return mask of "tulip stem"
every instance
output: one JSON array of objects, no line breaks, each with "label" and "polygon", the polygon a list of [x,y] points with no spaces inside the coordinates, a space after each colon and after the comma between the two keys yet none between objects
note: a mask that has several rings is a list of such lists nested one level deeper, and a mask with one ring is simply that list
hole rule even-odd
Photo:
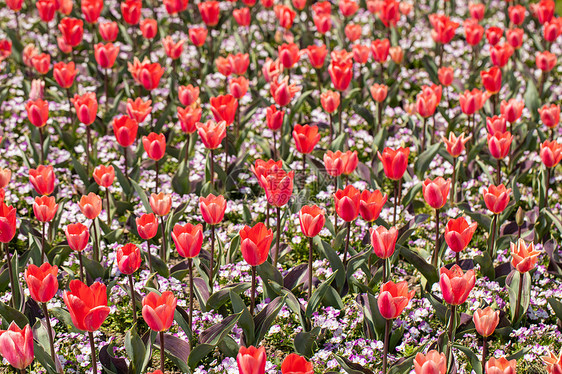
[{"label": "tulip stem", "polygon": [[423,153],[425,149],[426,135],[427,122],[427,118],[424,117],[423,120],[422,140],[421,144],[421,148],[420,153]]},{"label": "tulip stem", "polygon": [[107,223],[109,228],[111,228],[111,223],[112,223],[111,219],[110,208],[109,187],[106,187],[106,198],[107,208],[106,212],[107,216]]},{"label": "tulip stem", "polygon": [[91,138],[91,134],[90,127],[88,126],[86,126],[86,135],[87,145],[86,149],[87,165],[87,174],[89,177],[90,163],[90,158]]},{"label": "tulip stem", "polygon": [[256,281],[256,266],[252,266],[251,269],[251,275],[252,279],[251,284],[251,299],[250,310],[250,314],[253,318],[254,314],[255,302]]},{"label": "tulip stem", "polygon": [[49,315],[47,305],[46,303],[42,303],[42,308],[46,321],[48,336],[49,340],[50,350],[51,356],[56,366],[56,356],[54,347],[53,334]]},{"label": "tulip stem", "polygon": [[160,369],[164,374],[165,370],[165,359],[164,340],[164,331],[160,331],[159,333],[160,343]]},{"label": "tulip stem", "polygon": [[40,161],[42,165],[44,162],[44,136],[43,127],[39,127],[40,141]]},{"label": "tulip stem", "polygon": [[329,129],[330,143],[330,145],[333,140],[333,131],[334,133],[333,124],[333,116],[331,112],[329,115]]},{"label": "tulip stem", "polygon": [[72,108],[73,107],[71,98],[70,89],[71,88],[67,88],[66,91],[69,108],[68,115],[68,119],[70,124],[72,125],[73,121]]},{"label": "tulip stem", "polygon": [[302,168],[304,176],[303,174],[303,176],[306,178],[306,154],[304,153],[303,152]]},{"label": "tulip stem", "polygon": [[435,212],[436,226],[436,230],[435,247],[432,259],[432,265],[437,268],[439,255],[440,247],[440,241],[439,228],[440,224],[439,215],[439,209],[436,209]]},{"label": "tulip stem", "polygon": [[137,322],[137,310],[135,296],[134,284],[132,274],[128,274],[129,285],[130,287],[132,304],[133,314],[133,322],[136,326]]},{"label": "tulip stem", "polygon": [[351,225],[351,221],[349,222],[347,222],[347,227],[346,242],[344,252],[343,265],[346,266],[347,262],[347,258],[348,254],[350,237]]},{"label": "tulip stem", "polygon": [[489,251],[490,256],[493,260],[493,256],[495,247],[495,239],[496,231],[498,216],[496,213],[493,218],[492,226],[491,231],[491,235],[490,233],[491,238],[490,242]]},{"label": "tulip stem", "polygon": [[457,265],[460,266],[460,252],[456,252],[455,255],[455,260]]},{"label": "tulip stem", "polygon": [[309,236],[309,249],[308,270],[308,301],[310,301],[312,295],[313,277],[313,238]]},{"label": "tulip stem", "polygon": [[128,182],[129,179],[128,168],[128,147],[124,147],[123,149],[124,153],[124,166],[125,176]]},{"label": "tulip stem", "polygon": [[45,227],[46,223],[42,221],[41,243],[42,257],[43,261],[47,261],[48,260],[46,255],[45,246]]},{"label": "tulip stem", "polygon": [[277,150],[277,146],[276,131],[272,130],[273,138],[273,151],[272,153],[273,159],[278,159]]},{"label": "tulip stem", "polygon": [[193,313],[193,307],[194,303],[193,296],[193,291],[194,287],[193,280],[193,262],[192,258],[188,258],[189,283],[189,316],[188,320],[189,328],[192,329]]},{"label": "tulip stem", "polygon": [[210,291],[211,295],[213,293],[214,277],[214,260],[215,240],[215,226],[211,224],[211,243],[210,270],[209,281]]},{"label": "tulip stem", "polygon": [[109,99],[108,92],[108,69],[104,69],[104,85],[105,103],[105,108],[104,115],[108,113],[108,103]]},{"label": "tulip stem", "polygon": [[496,179],[496,183],[497,185],[501,184],[501,161],[499,158],[497,161],[497,168]]},{"label": "tulip stem", "polygon": [[93,254],[93,258],[95,261],[99,261],[101,260],[99,255],[100,253],[100,243],[98,237],[97,228],[95,224],[95,217],[93,221],[92,219],[92,223],[94,235],[95,244]]},{"label": "tulip stem", "polygon": [[225,175],[226,174],[228,174],[227,170],[228,168],[228,156],[229,152],[228,137],[228,126],[225,131],[225,136],[224,141],[225,149],[224,168]]},{"label": "tulip stem", "polygon": [[160,256],[162,261],[166,262],[166,258],[167,252],[165,228],[164,217],[161,217],[161,221],[162,239],[161,254]]},{"label": "tulip stem", "polygon": [[488,351],[487,346],[487,336],[486,338],[484,335],[483,340],[482,356],[481,361],[482,373],[486,372],[485,371],[485,367],[486,359]]},{"label": "tulip stem", "polygon": [[[13,271],[10,256],[8,243],[4,243],[3,245],[6,255],[7,262],[11,289],[13,290],[15,286]],[[12,297],[10,301],[11,306],[14,307],[15,305],[14,299],[12,295]]]},{"label": "tulip stem", "polygon": [[387,258],[383,259],[383,267],[382,282],[383,284],[387,282]]},{"label": "tulip stem", "polygon": [[93,332],[90,332],[89,330],[88,334],[90,343],[91,352],[92,364],[92,369],[93,374],[97,374],[98,373],[97,368],[97,362],[95,346]]},{"label": "tulip stem", "polygon": [[456,176],[457,158],[455,157],[453,157],[453,162],[452,167],[453,165],[452,180],[452,186],[450,192],[451,196],[450,197],[450,201],[453,203],[451,204],[456,204],[456,193],[455,188],[456,190]]},{"label": "tulip stem", "polygon": [[398,197],[398,181],[394,181],[394,201],[393,220],[393,226],[396,226],[397,213]]},{"label": "tulip stem", "polygon": [[[337,210],[335,200],[334,203],[334,236],[336,237],[338,233],[338,221]],[[338,188],[338,179],[337,175],[334,179],[334,193],[337,192]]]},{"label": "tulip stem", "polygon": [[456,307],[455,305],[451,305],[451,314],[449,322],[448,336],[449,340],[448,339],[446,352],[447,364],[450,366],[452,363],[452,359],[451,361],[452,355],[451,356],[452,351],[452,347],[454,338],[456,319]]},{"label": "tulip stem", "polygon": [[548,207],[548,192],[550,184],[551,172],[551,168],[547,167],[546,168],[546,172],[545,191],[544,206],[542,207]]},{"label": "tulip stem", "polygon": [[514,317],[514,323],[518,321],[520,313],[521,302],[523,287],[523,273],[519,273],[519,282],[518,289],[517,302]]},{"label": "tulip stem", "polygon": [[157,195],[159,188],[159,160],[155,161],[156,176],[155,177],[155,192]]},{"label": "tulip stem", "polygon": [[266,226],[268,230],[270,227],[270,205],[267,201],[266,206]]},{"label": "tulip stem", "polygon": [[383,374],[386,374],[387,370],[387,364],[389,348],[389,342],[390,332],[392,320],[388,319],[386,319],[385,324],[385,334],[384,343],[383,364]]},{"label": "tulip stem", "polygon": [[80,279],[84,284],[84,279],[83,262],[82,253],[80,250],[78,253],[79,260],[80,274]]},{"label": "tulip stem", "polygon": [[147,246],[147,254],[149,265],[149,269],[152,274],[153,272],[152,257],[150,249],[150,244],[149,240],[146,240]]},{"label": "tulip stem", "polygon": [[211,185],[214,189],[214,153],[213,149],[210,149],[210,177]]},{"label": "tulip stem", "polygon": [[274,253],[274,260],[273,264],[274,268],[277,268],[280,248],[281,223],[281,209],[280,207],[276,207],[277,222],[276,223],[276,245]]}]

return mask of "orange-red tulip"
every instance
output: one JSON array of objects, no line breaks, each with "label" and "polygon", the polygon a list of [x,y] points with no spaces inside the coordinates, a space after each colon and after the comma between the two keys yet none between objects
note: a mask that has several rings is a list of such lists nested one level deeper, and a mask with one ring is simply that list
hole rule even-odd
[{"label": "orange-red tulip", "polygon": [[69,285],[70,291],[63,292],[63,298],[71,317],[73,324],[80,330],[92,332],[98,330],[110,313],[110,309],[107,305],[107,298],[106,287],[103,283],[96,282],[89,287],[79,280],[72,280]]},{"label": "orange-red tulip", "polygon": [[29,169],[29,178],[30,182],[33,186],[37,193],[41,195],[49,195],[54,192],[55,177],[53,167],[52,165],[44,166],[46,165],[40,165],[35,169]]},{"label": "orange-red tulip", "polygon": [[476,329],[479,334],[484,337],[488,337],[493,334],[499,322],[499,311],[495,311],[489,306],[484,309],[477,309],[473,316],[473,321]]},{"label": "orange-red tulip", "polygon": [[241,242],[241,250],[244,260],[251,266],[259,266],[267,260],[273,236],[272,230],[267,228],[262,222],[260,222],[252,227],[246,226],[239,231]]},{"label": "orange-red tulip", "polygon": [[396,242],[398,238],[398,230],[394,227],[387,229],[383,226],[379,226],[376,228],[372,228],[369,230],[370,234],[371,244],[374,252],[379,258],[383,259],[390,258],[394,254]]},{"label": "orange-red tulip", "polygon": [[39,196],[41,197],[36,197],[33,206],[33,210],[35,216],[39,222],[50,222],[54,217],[58,209],[58,205],[56,202],[55,197],[49,196]]},{"label": "orange-red tulip", "polygon": [[171,235],[179,255],[185,258],[193,258],[199,255],[202,246],[203,238],[202,224],[194,225],[187,223],[184,225],[176,224],[174,227]]},{"label": "orange-red tulip", "polygon": [[47,261],[39,267],[31,263],[25,270],[24,275],[31,297],[36,301],[40,303],[45,303],[49,301],[54,297],[58,290],[58,281],[57,277],[58,273],[58,266],[51,266]]},{"label": "orange-red tulip", "polygon": [[102,187],[107,188],[112,185],[115,177],[115,173],[114,169],[112,165],[108,166],[103,165],[99,165],[94,169],[93,176],[95,181],[98,185]]},{"label": "orange-red tulip", "polygon": [[445,231],[444,237],[447,244],[452,251],[457,253],[460,252],[466,248],[470,242],[477,227],[477,223],[475,222],[469,225],[465,218],[461,216],[455,219],[449,220],[446,226]]},{"label": "orange-red tulip", "polygon": [[172,325],[177,304],[177,299],[171,291],[166,291],[159,295],[154,292],[150,292],[142,301],[142,314],[143,318],[151,330],[160,332],[168,330]]},{"label": "orange-red tulip", "polygon": [[512,258],[511,263],[514,268],[521,273],[525,273],[530,271],[535,268],[537,263],[540,252],[535,250],[533,241],[527,245],[523,239],[519,239],[516,243],[510,243],[510,247]]},{"label": "orange-red tulip", "polygon": [[166,139],[164,134],[157,134],[152,132],[147,136],[143,136],[142,141],[143,147],[149,158],[155,161],[157,161],[163,158],[165,154],[166,148]]},{"label": "orange-red tulip", "polygon": [[408,304],[415,294],[414,290],[408,292],[408,282],[404,281],[397,283],[390,281],[382,285],[377,302],[380,314],[386,319],[393,319],[397,318]]},{"label": "orange-red tulip", "polygon": [[116,255],[116,259],[119,270],[122,274],[128,275],[132,274],[137,271],[140,267],[142,261],[141,256],[140,249],[136,245],[132,243],[128,243],[118,249]]},{"label": "orange-red tulip", "polygon": [[83,195],[80,200],[78,205],[81,211],[87,218],[92,220],[98,217],[101,211],[102,207],[102,201],[100,197],[91,191],[88,195]]},{"label": "orange-red tulip", "polygon": [[468,270],[465,274],[459,266],[455,264],[449,269],[443,266],[440,270],[440,277],[439,284],[443,295],[443,299],[447,304],[454,305],[460,305],[465,302],[474,286],[476,278],[474,270]]},{"label": "orange-red tulip", "polygon": [[156,215],[162,217],[167,215],[170,211],[172,203],[171,195],[161,192],[158,194],[152,193],[149,199],[149,203],[152,210]]}]

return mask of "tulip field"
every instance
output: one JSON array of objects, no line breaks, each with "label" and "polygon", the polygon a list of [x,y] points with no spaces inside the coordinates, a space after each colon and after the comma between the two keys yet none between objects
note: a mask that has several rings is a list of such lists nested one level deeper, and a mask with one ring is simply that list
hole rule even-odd
[{"label": "tulip field", "polygon": [[96,0],[0,0],[0,373],[215,374],[562,374],[562,134],[560,122],[562,23],[553,0]]}]

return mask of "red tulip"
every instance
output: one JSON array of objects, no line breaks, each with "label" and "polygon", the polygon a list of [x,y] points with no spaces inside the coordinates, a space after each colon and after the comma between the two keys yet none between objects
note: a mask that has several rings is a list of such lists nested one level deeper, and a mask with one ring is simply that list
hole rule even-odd
[{"label": "red tulip", "polygon": [[28,323],[22,330],[13,320],[7,330],[0,330],[0,354],[8,361],[10,365],[19,370],[26,371],[26,368],[34,361],[34,342],[32,329]]},{"label": "red tulip", "polygon": [[210,120],[204,123],[197,123],[196,125],[198,133],[203,143],[207,149],[217,149],[220,145],[222,141],[226,136],[226,129],[227,123],[224,121],[217,122]]},{"label": "red tulip", "polygon": [[338,216],[348,223],[356,219],[359,213],[360,197],[360,192],[356,188],[349,184],[344,190],[339,190],[334,193],[335,205]]},{"label": "red tulip", "polygon": [[515,6],[510,6],[508,9],[508,15],[510,19],[510,20],[513,24],[518,26],[522,24],[524,22],[526,10],[524,6],[520,5],[513,5]]},{"label": "red tulip", "polygon": [[53,71],[53,76],[57,83],[61,88],[70,88],[74,81],[75,77],[77,73],[74,62],[70,62],[66,64],[63,62],[59,62],[54,64]]},{"label": "red tulip", "polygon": [[414,366],[415,374],[446,374],[447,370],[447,366],[445,353],[440,353],[436,350],[430,350],[425,356],[421,353],[417,353],[414,360]]},{"label": "red tulip", "polygon": [[167,215],[170,211],[172,203],[171,196],[170,194],[165,194],[162,192],[158,194],[152,193],[149,199],[149,203],[152,210],[156,215],[162,217]]},{"label": "red tulip", "polygon": [[507,189],[502,183],[498,186],[490,185],[488,189],[484,188],[483,192],[483,196],[486,207],[494,214],[498,214],[504,211],[507,206],[509,202],[510,197],[511,189]]},{"label": "red tulip", "polygon": [[226,77],[230,76],[232,74],[232,70],[233,68],[230,61],[226,58],[220,56],[215,60],[215,64],[218,72]]},{"label": "red tulip", "polygon": [[477,309],[474,314],[473,317],[474,324],[477,331],[480,335],[484,337],[488,337],[493,334],[499,322],[499,311],[494,311],[489,305],[486,309]]},{"label": "red tulip", "polygon": [[371,244],[374,252],[379,258],[384,259],[390,258],[394,254],[396,242],[398,238],[398,230],[394,227],[387,229],[383,226],[379,226],[376,228],[372,228],[369,230],[370,234]]},{"label": "red tulip", "polygon": [[[497,359],[495,357],[491,357],[486,363],[485,367],[486,371],[486,374],[517,374],[516,368],[517,359],[510,360],[507,360],[504,356]],[[553,371],[552,374],[556,374],[558,372]]]},{"label": "red tulip", "polygon": [[362,29],[361,25],[357,24],[351,24],[351,23],[345,26],[344,32],[347,38],[350,42],[354,42],[360,39],[362,33]]},{"label": "red tulip", "polygon": [[118,33],[118,26],[116,22],[105,22],[103,23],[99,23],[98,28],[100,34],[103,40],[107,42],[112,42],[116,40]]},{"label": "red tulip", "polygon": [[156,236],[158,229],[158,222],[156,216],[152,213],[144,214],[140,217],[136,218],[137,231],[140,237],[145,240],[149,240]]},{"label": "red tulip", "polygon": [[206,38],[208,34],[208,30],[206,28],[202,27],[193,27],[189,29],[189,36],[191,41],[196,47],[200,47],[204,45],[205,43]]},{"label": "red tulip", "polygon": [[495,116],[493,117],[487,117],[486,122],[487,129],[488,133],[493,135],[496,133],[503,133],[507,131],[507,126],[506,119],[503,117],[499,116]]},{"label": "red tulip", "polygon": [[168,14],[172,15],[186,10],[188,5],[188,0],[163,0],[165,7]]},{"label": "red tulip", "polygon": [[15,235],[16,231],[16,209],[11,206],[6,205],[4,201],[0,201],[0,242],[7,243],[11,241]]},{"label": "red tulip", "polygon": [[466,137],[462,134],[458,137],[451,131],[448,139],[444,137],[442,139],[446,146],[447,151],[451,156],[455,158],[460,156],[465,149],[465,144],[472,138],[472,134]]},{"label": "red tulip", "polygon": [[50,55],[45,53],[40,53],[42,54],[37,54],[32,57],[31,61],[34,68],[39,74],[43,75],[47,74],[50,69]]},{"label": "red tulip", "polygon": [[439,81],[443,86],[447,87],[451,85],[453,81],[454,77],[454,73],[453,68],[449,67],[443,67],[438,70],[438,77]]},{"label": "red tulip", "polygon": [[552,168],[556,166],[562,159],[562,145],[555,141],[549,141],[547,140],[541,144],[540,149],[540,156],[543,163],[547,168]]},{"label": "red tulip", "polygon": [[39,267],[33,264],[30,264],[25,271],[24,275],[31,297],[36,301],[40,303],[45,303],[49,301],[54,297],[58,290],[58,281],[57,277],[58,273],[58,266],[51,266],[47,261]]},{"label": "red tulip", "polygon": [[260,159],[255,161],[255,165],[251,165],[251,170],[255,176],[257,180],[260,187],[265,188],[265,187],[262,181],[262,176],[266,178],[270,175],[282,172],[282,161],[267,160],[267,162]]},{"label": "red tulip", "polygon": [[249,83],[248,79],[243,76],[240,76],[236,78],[232,78],[229,83],[229,90],[232,95],[237,99],[241,99],[244,95],[245,96],[249,88]]},{"label": "red tulip", "polygon": [[144,101],[140,98],[137,98],[133,101],[130,97],[127,101],[127,113],[131,118],[135,120],[139,123],[142,123],[151,112],[152,109],[151,104],[151,100]]},{"label": "red tulip", "polygon": [[[11,170],[6,168],[7,169],[1,169],[0,167],[0,188],[2,188],[2,189],[6,187],[10,181],[11,177]],[[1,138],[0,140],[1,142]]]},{"label": "red tulip", "polygon": [[33,210],[35,216],[39,222],[50,222],[54,217],[58,209],[58,204],[56,204],[55,198],[51,196],[42,196],[40,197],[36,197],[33,206]]},{"label": "red tulip", "polygon": [[486,37],[487,39],[489,44],[493,46],[497,44],[500,40],[503,34],[503,29],[499,27],[489,27],[486,31]]},{"label": "red tulip", "polygon": [[383,102],[386,98],[387,96],[388,88],[389,87],[384,84],[380,84],[374,83],[370,88],[370,92],[372,97],[375,101],[379,103]]},{"label": "red tulip", "polygon": [[274,99],[277,104],[282,107],[287,106],[291,101],[294,97],[296,93],[301,89],[294,84],[289,84],[288,77],[286,77],[279,82],[277,77],[270,82],[270,92]]},{"label": "red tulip", "polygon": [[388,39],[376,39],[378,40],[374,40],[371,44],[371,50],[375,61],[380,63],[384,63],[388,58],[389,54],[390,42]]},{"label": "red tulip", "polygon": [[335,91],[327,90],[329,91],[324,91],[321,95],[321,104],[323,108],[326,112],[331,114],[332,113],[336,111],[340,104],[340,96],[339,92]]},{"label": "red tulip", "polygon": [[132,274],[137,271],[140,267],[142,261],[141,256],[140,249],[136,245],[132,243],[128,243],[117,250],[116,259],[119,270],[122,274],[128,275]]},{"label": "red tulip", "polygon": [[[29,67],[33,67],[33,61],[32,61],[35,56],[39,55],[39,51],[33,44],[29,44],[24,47],[24,48],[22,52],[22,59],[25,65]],[[49,57],[49,62],[50,60],[50,55]]]},{"label": "red tulip", "polygon": [[253,346],[247,347],[241,346],[238,354],[236,358],[239,374],[265,374],[266,358],[266,353],[264,347],[256,348]]},{"label": "red tulip", "polygon": [[[541,358],[545,365],[546,365],[546,369],[549,374],[558,374],[562,373],[562,353],[557,356],[549,350],[548,353],[549,356],[542,356]],[[516,360],[511,360],[512,368],[510,374],[515,374]],[[505,361],[505,358],[501,357],[500,360],[503,358]],[[497,361],[493,364],[497,364],[498,359]],[[498,373],[503,374],[503,372]],[[494,367],[496,366],[491,366]]]},{"label": "red tulip", "polygon": [[142,314],[143,318],[151,330],[156,331],[167,331],[172,325],[177,304],[177,298],[169,291],[165,291],[160,296],[154,292],[150,292],[147,296],[145,296],[142,302]]},{"label": "red tulip", "polygon": [[371,192],[366,190],[361,193],[360,205],[359,208],[359,212],[363,219],[368,222],[372,222],[376,220],[379,216],[382,209],[388,198],[387,194],[383,194],[378,190]]},{"label": "red tulip", "polygon": [[75,251],[80,252],[84,250],[88,243],[89,239],[89,233],[88,228],[84,225],[80,223],[70,224],[65,228],[65,233],[68,244],[71,249]]},{"label": "red tulip", "polygon": [[431,32],[431,36],[436,43],[446,44],[450,42],[454,36],[455,32],[459,25],[458,23],[451,21],[449,17],[443,14],[429,14],[429,20],[433,28]]},{"label": "red tulip", "polygon": [[162,41],[166,55],[171,59],[174,60],[180,58],[182,51],[183,53],[183,48],[184,40],[181,40],[175,43],[170,35],[167,35]]},{"label": "red tulip", "polygon": [[500,67],[500,68],[505,66],[514,52],[514,48],[508,43],[501,44],[496,44],[495,46],[491,46],[490,51],[490,55],[492,63],[496,66]]},{"label": "red tulip", "polygon": [[23,4],[23,0],[6,0],[6,4],[12,11],[17,12],[21,10]]},{"label": "red tulip", "polygon": [[88,126],[94,122],[96,118],[98,108],[98,104],[95,92],[89,92],[91,93],[86,93],[81,96],[76,94],[72,100],[77,116],[81,123]]},{"label": "red tulip", "polygon": [[[129,70],[137,83],[142,84],[145,89],[150,91],[158,87],[161,78],[164,72],[164,70],[159,63],[151,63],[145,60],[144,62],[137,65],[129,65]],[[135,64],[139,61],[135,59]]]},{"label": "red tulip", "polygon": [[498,132],[493,133],[495,134],[488,134],[488,145],[490,153],[494,158],[500,160],[504,158],[509,155],[510,148],[513,137],[510,132],[506,132],[502,133]]},{"label": "red tulip", "polygon": [[220,14],[219,3],[218,1],[204,1],[198,4],[198,8],[202,19],[204,23],[208,26],[216,26],[218,23]]},{"label": "red tulip", "polygon": [[189,106],[185,108],[182,108],[178,106],[177,111],[178,118],[180,122],[181,130],[185,133],[190,134],[194,133],[197,129],[196,127],[197,123],[201,120],[202,110],[200,107]]},{"label": "red tulip", "polygon": [[523,42],[524,30],[519,28],[513,28],[506,31],[506,39],[511,46],[515,49],[519,49],[522,46]]},{"label": "red tulip", "polygon": [[537,263],[540,252],[535,250],[533,241],[527,246],[523,239],[519,239],[516,243],[510,243],[510,248],[512,257],[511,264],[517,271],[521,273],[525,273],[530,271],[535,268]]},{"label": "red tulip", "polygon": [[562,25],[559,20],[560,19],[557,19],[551,22],[546,22],[543,26],[543,36],[546,41],[551,42],[555,42],[562,32]]},{"label": "red tulip", "polygon": [[200,91],[199,87],[195,87],[190,84],[186,86],[183,85],[178,87],[178,97],[181,103],[186,107],[190,106],[194,104],[198,101],[199,97]]},{"label": "red tulip", "polygon": [[487,71],[481,71],[480,73],[483,84],[488,93],[493,94],[500,92],[501,86],[502,74],[500,69],[496,65]]},{"label": "red tulip", "polygon": [[278,110],[275,105],[272,105],[266,109],[266,121],[267,125],[270,130],[275,131],[279,130],[282,126],[283,124],[285,111],[281,110]]},{"label": "red tulip", "polygon": [[472,18],[478,21],[479,21],[483,20],[485,11],[485,5],[481,3],[470,3],[469,6],[469,12]]},{"label": "red tulip", "polygon": [[0,62],[4,60],[10,56],[12,52],[12,42],[6,39],[0,39]]},{"label": "red tulip", "polygon": [[151,18],[144,18],[140,23],[140,29],[142,34],[145,39],[153,39],[157,35],[158,29],[158,24],[156,20]]},{"label": "red tulip", "polygon": [[281,367],[281,374],[314,374],[313,366],[311,362],[309,362],[303,357],[297,354],[293,353],[287,356],[283,361]]},{"label": "red tulip", "polygon": [[55,0],[37,0],[35,4],[39,13],[41,20],[48,23],[49,22],[54,19],[55,11],[57,10],[57,6]]},{"label": "red tulip", "polygon": [[316,126],[303,125],[296,124],[293,130],[292,134],[294,139],[297,150],[301,153],[306,154],[311,153],[314,148],[320,139],[320,135],[318,132],[318,127]]},{"label": "red tulip", "polygon": [[279,46],[278,49],[279,59],[283,65],[284,68],[290,69],[299,61],[300,57],[300,50],[298,46],[294,43],[286,43]]},{"label": "red tulip", "polygon": [[475,283],[475,275],[474,270],[468,270],[465,274],[459,266],[455,264],[449,269],[443,266],[440,270],[440,277],[439,284],[443,295],[443,299],[447,304],[454,305],[460,305],[464,303],[468,297]]},{"label": "red tulip", "polygon": [[101,211],[102,207],[102,201],[100,197],[91,191],[88,195],[83,195],[80,200],[78,205],[81,211],[87,218],[92,220],[98,217]]},{"label": "red tulip", "polygon": [[37,127],[41,127],[45,126],[47,121],[49,117],[49,103],[41,99],[36,100],[27,102],[26,107],[28,118],[33,125]]},{"label": "red tulip", "polygon": [[107,301],[106,286],[98,282],[96,282],[89,287],[77,279],[70,282],[70,291],[63,292],[63,298],[75,327],[81,330],[92,332],[98,330],[110,313],[110,309],[107,305]]},{"label": "red tulip", "polygon": [[236,113],[238,106],[238,100],[232,95],[228,94],[210,98],[210,108],[216,122],[225,121],[227,126],[231,125],[234,121]]},{"label": "red tulip", "polygon": [[394,282],[390,281],[382,285],[377,302],[380,314],[386,319],[393,319],[397,318],[408,304],[415,294],[414,290],[408,292],[408,284],[406,280],[395,284]]},{"label": "red tulip", "polygon": [[101,43],[95,44],[95,57],[97,64],[103,69],[108,69],[112,68],[119,53],[119,46],[114,45],[114,44],[110,42],[106,44]]},{"label": "red tulip", "polygon": [[435,92],[431,87],[427,86],[423,86],[422,91],[417,95],[416,106],[417,111],[423,118],[427,118],[433,116],[435,112],[440,100],[440,96],[438,97]]},{"label": "red tulip", "polygon": [[238,25],[242,27],[246,27],[250,25],[251,21],[251,15],[250,10],[247,6],[242,8],[232,10],[233,17],[238,24]]},{"label": "red tulip", "polygon": [[292,194],[293,188],[294,171],[287,173],[280,168],[276,173],[272,173],[267,175],[262,175],[261,178],[260,185],[264,188],[268,203],[275,207],[281,207],[287,204]]},{"label": "red tulip", "polygon": [[444,237],[447,244],[452,251],[457,253],[460,252],[466,248],[470,242],[477,227],[477,223],[475,222],[469,225],[465,218],[461,216],[455,219],[449,220],[446,226],[445,231]]},{"label": "red tulip", "polygon": [[52,165],[47,166],[43,165],[39,165],[36,169],[29,169],[29,179],[34,188],[39,195],[50,195],[54,190],[55,177]]},{"label": "red tulip", "polygon": [[[323,45],[311,45],[307,47],[307,48],[303,50],[307,55],[311,65],[318,70],[324,66],[326,56],[328,52],[326,46],[322,44]],[[281,53],[280,56],[281,58]]]},{"label": "red tulip", "polygon": [[352,78],[353,74],[353,64],[351,59],[352,55],[348,58],[341,60],[336,60],[332,59],[328,69],[329,74],[333,85],[336,90],[340,91],[344,91],[348,88]]},{"label": "red tulip", "polygon": [[231,67],[233,73],[239,75],[244,75],[248,67],[250,62],[249,58],[249,54],[245,53],[239,53],[237,54],[230,54],[227,56],[227,60]]},{"label": "red tulip", "polygon": [[311,238],[317,236],[324,226],[325,222],[325,211],[316,205],[304,205],[299,212],[299,220],[302,233],[307,237]]},{"label": "red tulip", "polygon": [[112,185],[115,177],[115,173],[112,165],[108,166],[102,165],[98,165],[94,170],[93,175],[94,179],[98,185],[102,187],[107,188]]},{"label": "red tulip", "polygon": [[359,5],[353,0],[340,0],[339,3],[339,9],[343,16],[346,17],[350,17],[356,13],[359,7]]},{"label": "red tulip", "polygon": [[113,124],[113,129],[117,142],[123,147],[127,147],[133,144],[136,139],[137,135],[138,127],[138,122],[125,115],[114,119]]},{"label": "red tulip", "polygon": [[402,61],[404,56],[404,52],[402,48],[399,46],[394,46],[389,48],[389,53],[391,57],[391,58],[395,64],[400,64]]},{"label": "red tulip", "polygon": [[211,225],[216,225],[223,220],[227,205],[226,199],[221,195],[216,196],[210,193],[207,197],[200,197],[199,202],[199,206],[202,218],[207,223]]},{"label": "red tulip", "polygon": [[361,64],[365,64],[369,60],[370,52],[370,47],[367,45],[356,44],[352,46],[353,59],[356,63]]},{"label": "red tulip", "polygon": [[81,8],[84,18],[87,22],[92,24],[96,23],[103,9],[104,4],[103,0],[81,0]]},{"label": "red tulip", "polygon": [[327,33],[332,27],[332,20],[330,15],[321,14],[319,15],[314,15],[313,17],[313,21],[318,32],[323,35]]},{"label": "red tulip", "polygon": [[544,72],[548,72],[552,70],[556,64],[557,62],[557,56],[552,53],[548,51],[544,51],[542,52],[537,52],[536,57],[536,64],[538,68]]},{"label": "red tulip", "polygon": [[556,127],[560,121],[560,105],[553,104],[549,105],[545,104],[545,105],[541,107],[538,111],[540,115],[541,120],[547,127],[552,128]]},{"label": "red tulip", "polygon": [[123,20],[130,25],[135,25],[139,23],[141,15],[142,5],[142,0],[126,0],[121,3],[121,11],[123,16]]},{"label": "red tulip", "polygon": [[326,171],[331,177],[336,177],[342,174],[344,170],[345,166],[344,154],[340,151],[333,152],[329,150],[324,154],[323,158]]},{"label": "red tulip", "polygon": [[199,255],[203,240],[202,224],[194,225],[188,223],[184,225],[176,224],[174,227],[171,235],[180,256],[186,258],[193,258]]},{"label": "red tulip", "polygon": [[433,180],[428,178],[423,182],[422,189],[423,195],[425,200],[432,208],[436,209],[440,209],[444,206],[447,201],[447,196],[448,198],[451,182],[450,178],[446,180],[442,177],[438,177]]},{"label": "red tulip", "polygon": [[59,23],[58,27],[66,43],[72,47],[78,46],[82,40],[83,34],[83,21],[78,19],[69,17],[65,17]]},{"label": "red tulip", "polygon": [[468,19],[464,21],[463,26],[465,33],[465,38],[467,42],[470,46],[475,46],[479,44],[484,34],[484,27],[479,24],[476,20],[472,19]]},{"label": "red tulip", "polygon": [[386,147],[383,151],[382,156],[380,152],[377,153],[378,157],[383,165],[384,172],[387,177],[392,180],[400,180],[403,176],[406,171],[408,164],[408,160],[410,149],[408,148],[400,148],[396,150]]},{"label": "red tulip", "polygon": [[166,139],[164,134],[157,134],[152,132],[147,136],[143,136],[142,140],[144,148],[149,158],[155,161],[157,161],[163,158],[165,154],[166,148]]},{"label": "red tulip", "polygon": [[534,9],[535,16],[538,18],[540,24],[551,21],[554,15],[555,5],[554,1],[550,0],[542,0],[537,3]]},{"label": "red tulip", "polygon": [[523,101],[519,101],[515,99],[511,99],[508,101],[503,100],[500,105],[500,111],[502,116],[505,117],[508,122],[513,123],[517,121],[521,117],[523,109],[524,109],[525,105]]},{"label": "red tulip", "polygon": [[274,12],[276,16],[277,19],[279,20],[280,26],[286,29],[290,29],[292,27],[294,19],[296,15],[296,12],[284,5],[275,5],[274,8]]},{"label": "red tulip", "polygon": [[244,260],[251,266],[259,266],[267,260],[268,255],[273,237],[272,229],[267,229],[265,225],[261,222],[260,222],[252,227],[246,225],[239,233],[241,241],[241,250]]}]

